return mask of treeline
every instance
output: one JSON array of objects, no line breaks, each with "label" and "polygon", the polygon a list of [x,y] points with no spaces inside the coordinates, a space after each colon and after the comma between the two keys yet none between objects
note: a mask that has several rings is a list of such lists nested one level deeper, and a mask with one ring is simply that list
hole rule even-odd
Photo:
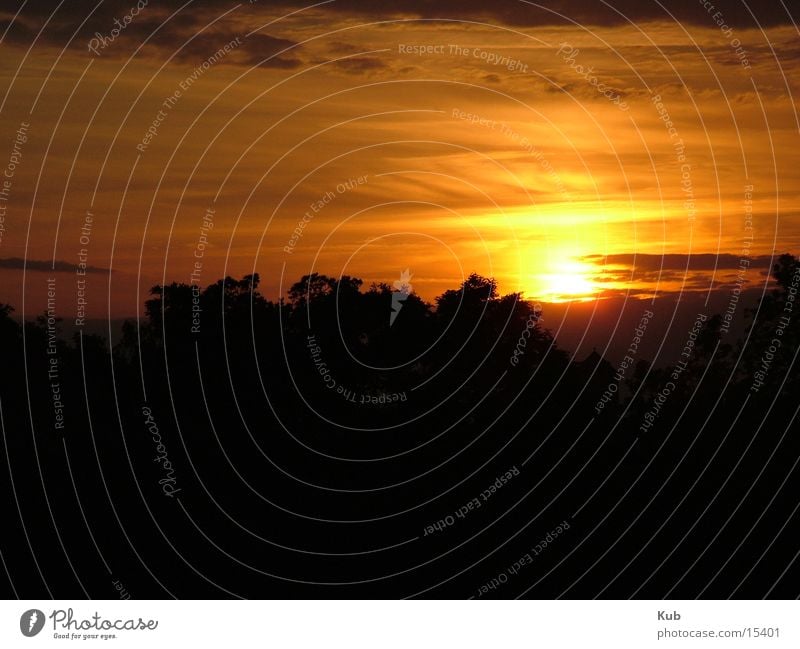
[{"label": "treeline", "polygon": [[[795,304],[800,272],[798,259],[784,254],[773,269],[776,288],[745,314],[750,323],[743,341],[722,343],[719,315],[703,322],[683,367],[656,368],[640,360],[598,414],[594,406],[614,381],[615,369],[598,356],[574,363],[545,327],[539,307],[515,294],[501,295],[494,280],[474,274],[430,303],[381,283],[365,288],[359,278],[303,276],[278,303],[259,294],[259,275],[223,279],[203,289],[182,284],[153,287],[141,322],[126,322],[121,341],[112,348],[101,337],[82,334],[49,345],[46,318],[18,323],[9,306],[0,307],[3,371],[0,377],[0,411],[8,468],[2,472],[3,517],[18,522],[1,541],[3,557],[19,566],[18,596],[36,598],[51,591],[56,597],[109,596],[118,582],[134,597],[193,596],[402,596],[458,572],[436,595],[468,596],[477,577],[459,570],[506,538],[537,539],[559,522],[570,518],[571,533],[540,561],[539,577],[571,551],[575,578],[597,562],[591,547],[615,547],[571,594],[589,597],[634,557],[642,570],[654,567],[653,557],[670,557],[649,583],[651,597],[671,578],[669,567],[695,558],[690,549],[708,542],[715,558],[733,552],[743,535],[729,532],[763,517],[739,552],[754,552],[787,521],[784,511],[766,505],[781,488],[798,453],[798,436],[787,433],[797,423],[799,307]],[[412,541],[448,512],[458,511],[497,477],[511,471],[517,477],[463,526],[491,530],[452,554],[456,529]],[[714,561],[703,560],[680,593],[695,597],[697,580],[713,574]],[[519,555],[516,541],[487,560],[487,574]],[[531,594],[552,597],[566,577],[557,573]],[[608,596],[627,596],[636,571],[618,579]],[[752,594],[760,584],[758,572],[748,577]],[[692,542],[675,547],[674,539],[690,533]],[[440,556],[424,572],[413,568]],[[592,533],[592,543],[581,545],[582,535]],[[706,524],[688,528],[701,515]]]}]

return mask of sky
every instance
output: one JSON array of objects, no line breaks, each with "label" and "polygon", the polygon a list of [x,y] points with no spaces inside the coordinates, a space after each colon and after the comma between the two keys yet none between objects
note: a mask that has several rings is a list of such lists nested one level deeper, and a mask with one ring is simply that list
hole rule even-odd
[{"label": "sky", "polygon": [[264,295],[275,300],[304,274],[349,275],[390,284],[409,268],[415,292],[429,301],[473,272],[497,278],[501,293],[520,292],[528,299],[562,305],[711,295],[723,300],[740,279],[753,291],[763,290],[773,255],[800,250],[797,88],[800,33],[781,0],[759,9],[739,2],[432,2],[382,3],[342,0],[327,2],[90,2],[61,3],[14,0],[0,7],[0,191],[0,299],[27,316],[47,308],[47,279],[58,280],[57,311],[64,317],[119,318],[137,315],[151,285],[167,282],[210,284],[221,277],[260,273]]}]

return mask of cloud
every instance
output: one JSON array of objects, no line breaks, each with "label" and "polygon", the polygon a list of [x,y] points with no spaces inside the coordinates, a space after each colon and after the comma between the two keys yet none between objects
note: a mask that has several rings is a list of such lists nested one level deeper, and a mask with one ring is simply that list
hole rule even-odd
[{"label": "cloud", "polygon": [[340,41],[334,41],[329,44],[327,48],[330,53],[335,54],[353,54],[359,52],[361,48],[353,44]]},{"label": "cloud", "polygon": [[[236,52],[226,57],[224,62],[280,68],[292,68],[303,64],[298,59],[280,57],[264,62],[262,61],[298,44],[294,41],[258,32],[246,37],[253,25],[234,21],[237,16],[236,11],[207,27],[230,8],[204,0],[195,0],[189,9],[172,16],[173,12],[185,3],[150,0],[136,15],[137,0],[109,0],[92,13],[92,5],[86,4],[82,8],[70,5],[68,12],[60,11],[54,14],[47,27],[38,37],[37,44],[61,47],[69,41],[85,17],[86,21],[74,37],[71,47],[85,54],[91,41],[102,57],[127,57],[141,44],[148,41],[142,53],[162,57],[174,55],[176,61],[201,63],[237,37],[242,41]],[[32,42],[45,19],[49,18],[53,4],[42,0],[30,0],[11,25],[13,14],[0,9],[0,35],[10,26],[7,38],[9,42],[19,45],[27,45]],[[107,38],[106,48],[97,44]]]},{"label": "cloud", "polygon": [[[620,25],[658,20],[718,28],[718,21],[734,30],[795,24],[783,2],[746,3],[739,1],[727,3],[709,13],[698,0],[672,0],[668,3],[636,0],[498,0],[488,3],[484,0],[407,0],[402,3],[378,3],[373,0],[338,0],[307,11],[303,15],[317,17],[339,15],[377,21],[411,17],[415,18],[475,21],[524,27],[580,24],[592,27]],[[76,40],[82,45],[96,33],[107,34],[115,27],[115,20],[122,21],[136,11],[131,22],[124,29],[120,38],[140,42],[158,29],[155,39],[173,47],[231,8],[215,0],[195,0],[167,23],[163,21],[185,4],[185,0],[149,0],[139,11],[136,7],[146,0],[106,0],[98,5],[87,0],[71,0],[54,13],[52,0],[27,0],[8,37],[15,42],[30,39],[49,18],[48,26],[40,37],[40,41],[64,45],[84,18],[88,17]],[[278,14],[308,7],[307,0],[274,0],[269,3],[246,5],[246,9],[234,11],[227,17],[233,20],[246,13],[249,22],[254,24],[267,17],[274,19]],[[0,10],[0,30],[17,11],[6,2]]]},{"label": "cloud", "polygon": [[[323,7],[325,12],[339,12],[376,20],[398,17],[443,18],[497,22],[514,26],[559,25],[570,24],[569,20],[585,25],[598,26],[610,26],[656,20],[672,21],[717,27],[713,15],[719,10],[724,23],[735,29],[758,26],[750,11],[762,27],[794,24],[783,4],[778,2],[748,3],[741,2],[725,3],[724,9],[715,9],[711,14],[696,0],[672,0],[668,3],[637,0],[608,0],[604,3],[593,0],[499,0],[489,3],[484,0],[408,0],[402,3],[377,3],[373,0],[338,0]],[[298,0],[278,0],[273,4],[295,8],[307,5]]]},{"label": "cloud", "polygon": [[[201,63],[226,46],[233,48],[229,54],[220,59],[222,63],[285,69],[292,69],[302,65],[302,61],[297,58],[278,54],[285,52],[293,54],[297,52],[297,41],[276,37],[261,33],[255,33],[246,38],[246,34],[224,29],[203,32],[193,38],[191,30],[181,33],[177,38],[182,44],[176,43],[176,35],[166,32],[147,43],[150,51],[176,53],[176,61]],[[238,38],[238,42],[231,45]]]},{"label": "cloud", "polygon": [[[729,254],[721,254],[717,255],[709,253],[687,255],[674,253],[661,255],[624,253],[608,255],[590,255],[582,257],[582,260],[602,266],[622,266],[628,268],[634,268],[639,271],[662,271],[673,270],[706,271],[739,269],[741,260],[740,256]],[[769,268],[770,260],[777,262],[777,255],[773,258],[767,255],[749,258],[749,268]]]},{"label": "cloud", "polygon": [[356,57],[337,61],[333,65],[347,73],[356,75],[361,74],[365,74],[389,68],[385,63],[376,57]]},{"label": "cloud", "polygon": [[[85,51],[89,40],[100,36],[111,38],[115,29],[118,33],[113,43],[119,46],[119,41],[134,40],[141,43],[150,35],[153,42],[170,42],[174,48],[177,34],[194,34],[206,21],[202,21],[200,16],[194,13],[183,12],[173,17],[167,22],[170,12],[152,0],[139,11],[136,0],[114,0],[95,7],[95,3],[64,3],[59,11],[54,12],[53,4],[44,0],[29,0],[14,21],[8,34],[16,34],[15,42],[29,44],[38,34],[38,44],[62,47],[71,39],[73,48]],[[14,17],[14,13],[0,9],[0,22],[8,22]],[[39,33],[46,20],[48,25]],[[108,52],[121,48],[109,47]]]},{"label": "cloud", "polygon": [[[291,40],[271,36],[266,34],[256,33],[243,40],[241,49],[245,54],[241,62],[248,65],[256,65],[267,68],[292,69],[302,65],[302,61],[293,56],[297,51],[296,42]],[[285,55],[275,56],[285,51]]]},{"label": "cloud", "polygon": [[729,290],[742,281],[747,285],[762,284],[769,274],[771,263],[777,262],[778,257],[763,255],[749,258],[749,265],[741,266],[742,257],[731,254],[700,254],[692,255],[671,253],[663,255],[641,254],[588,255],[581,257],[582,261],[593,264],[599,273],[591,280],[602,287],[599,297],[616,297],[626,294],[626,287],[630,287],[631,294],[635,295],[651,293],[657,289],[660,294],[699,291],[707,291],[712,288]]},{"label": "cloud", "polygon": [[36,33],[19,20],[12,24],[11,17],[0,19],[0,36],[5,34],[3,42],[10,43],[31,43]]},{"label": "cloud", "polygon": [[[76,264],[64,261],[56,261],[54,265],[52,261],[36,260],[28,260],[13,257],[11,258],[0,258],[0,268],[18,270],[25,270],[33,272],[75,272],[80,268]],[[91,266],[86,266],[85,272],[91,274],[112,272],[109,269]]]},{"label": "cloud", "polygon": [[254,57],[250,57],[246,62],[252,65],[257,65],[264,68],[287,69],[293,69],[301,66],[304,64],[301,60],[293,58],[290,59],[279,57],[266,60],[262,58]]}]

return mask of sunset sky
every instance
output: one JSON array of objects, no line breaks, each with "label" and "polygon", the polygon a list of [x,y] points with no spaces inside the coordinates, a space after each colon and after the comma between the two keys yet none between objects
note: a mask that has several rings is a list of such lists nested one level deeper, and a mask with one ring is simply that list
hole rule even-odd
[{"label": "sunset sky", "polygon": [[[738,2],[674,2],[668,13],[656,2],[549,2],[410,2],[385,5],[350,0],[302,4],[290,2],[166,2],[152,0],[139,11],[135,2],[72,3],[51,14],[57,2],[15,0],[0,7],[0,168],[16,162],[0,212],[0,299],[28,315],[42,312],[48,270],[58,263],[59,310],[67,320],[75,316],[77,263],[87,264],[88,317],[135,315],[153,283],[189,282],[193,269],[201,284],[258,271],[265,295],[274,299],[304,273],[348,274],[389,285],[409,267],[415,291],[429,301],[473,272],[497,278],[502,293],[517,291],[542,302],[731,289],[744,251],[753,260],[746,280],[761,287],[772,253],[800,251],[797,89],[800,34],[778,1],[769,10],[748,9]],[[88,211],[92,214],[91,235],[82,233]],[[115,17],[123,24],[131,19],[114,39]]]}]

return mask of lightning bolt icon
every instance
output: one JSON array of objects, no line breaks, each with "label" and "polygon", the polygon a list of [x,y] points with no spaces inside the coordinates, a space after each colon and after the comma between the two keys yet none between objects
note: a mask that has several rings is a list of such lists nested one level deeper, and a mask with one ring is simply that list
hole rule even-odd
[{"label": "lightning bolt icon", "polygon": [[390,319],[390,326],[392,326],[404,303],[413,289],[410,280],[412,276],[408,268],[401,273],[400,279],[394,282],[395,289],[392,293],[392,297]]},{"label": "lightning bolt icon", "polygon": [[38,616],[36,612],[34,612],[36,611],[32,612],[29,621],[29,632],[32,631],[32,630],[38,619]]}]

